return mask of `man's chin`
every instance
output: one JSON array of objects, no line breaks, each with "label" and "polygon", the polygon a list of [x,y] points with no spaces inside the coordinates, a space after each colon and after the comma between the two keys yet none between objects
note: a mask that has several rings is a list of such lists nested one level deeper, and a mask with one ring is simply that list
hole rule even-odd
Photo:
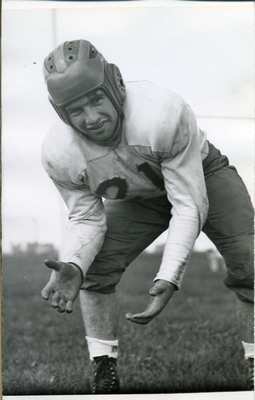
[{"label": "man's chin", "polygon": [[103,137],[101,138],[100,136],[95,139],[93,139],[94,142],[102,145],[103,146],[113,146],[120,142],[121,135],[117,134],[118,135],[112,135],[108,137]]}]

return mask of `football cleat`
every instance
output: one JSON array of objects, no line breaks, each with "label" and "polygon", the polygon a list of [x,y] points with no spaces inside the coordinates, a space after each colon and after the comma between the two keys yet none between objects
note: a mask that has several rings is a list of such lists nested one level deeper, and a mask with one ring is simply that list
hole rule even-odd
[{"label": "football cleat", "polygon": [[114,358],[109,358],[106,354],[106,356],[95,357],[93,362],[94,366],[94,379],[92,393],[95,394],[115,394],[119,393],[119,379],[117,369],[117,360]]}]

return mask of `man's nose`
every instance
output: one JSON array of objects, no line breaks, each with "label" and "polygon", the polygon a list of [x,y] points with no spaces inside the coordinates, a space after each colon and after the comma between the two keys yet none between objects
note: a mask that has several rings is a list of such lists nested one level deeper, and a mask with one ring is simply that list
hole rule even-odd
[{"label": "man's nose", "polygon": [[99,120],[99,115],[95,108],[93,107],[86,106],[85,108],[84,106],[84,115],[87,128],[88,127],[95,125]]}]

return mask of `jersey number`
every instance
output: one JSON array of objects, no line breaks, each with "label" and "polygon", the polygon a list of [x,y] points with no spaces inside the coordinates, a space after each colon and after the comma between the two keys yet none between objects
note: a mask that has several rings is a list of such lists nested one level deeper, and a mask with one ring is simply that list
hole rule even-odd
[{"label": "jersey number", "polygon": [[[108,190],[112,188],[116,188],[117,192],[115,196],[115,199],[124,199],[126,195],[128,186],[126,180],[118,177],[116,177],[109,180],[103,181],[98,187],[95,192],[98,195],[104,197]],[[146,177],[159,189],[163,191],[164,189],[164,183],[163,179],[159,176],[147,162],[137,165],[137,168],[138,172],[143,172]]]},{"label": "jersey number", "polygon": [[164,190],[164,182],[162,178],[157,174],[149,164],[145,162],[137,166],[138,171],[142,171],[147,178],[158,188],[161,190]]}]

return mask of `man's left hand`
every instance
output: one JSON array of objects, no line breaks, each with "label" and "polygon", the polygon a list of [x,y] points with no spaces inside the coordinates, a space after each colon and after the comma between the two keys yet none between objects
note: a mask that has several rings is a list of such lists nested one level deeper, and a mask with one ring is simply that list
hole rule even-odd
[{"label": "man's left hand", "polygon": [[167,304],[171,298],[174,292],[178,288],[170,282],[163,280],[159,280],[154,283],[154,286],[150,289],[149,294],[150,292],[151,297],[147,306],[144,312],[132,315],[131,313],[126,314],[125,318],[134,323],[141,324],[147,324],[159,314]]}]

